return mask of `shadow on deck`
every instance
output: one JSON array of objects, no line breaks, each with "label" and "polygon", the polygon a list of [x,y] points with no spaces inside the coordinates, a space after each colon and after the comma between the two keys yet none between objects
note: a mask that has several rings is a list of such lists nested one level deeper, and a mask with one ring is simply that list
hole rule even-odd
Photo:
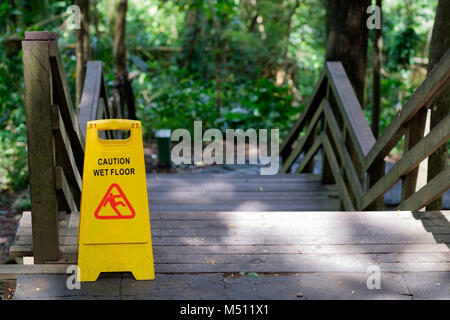
[{"label": "shadow on deck", "polygon": [[[408,212],[338,212],[337,189],[333,186],[322,186],[317,176],[311,175],[248,176],[208,174],[189,175],[185,174],[169,175],[148,175],[152,237],[157,275],[155,281],[135,281],[130,274],[103,274],[96,283],[82,283],[82,290],[68,290],[66,286],[67,275],[54,273],[65,273],[66,266],[77,262],[78,215],[74,214],[60,228],[61,249],[63,256],[57,264],[45,265],[39,270],[32,266],[21,266],[29,269],[19,276],[15,299],[41,298],[84,299],[142,299],[374,299],[450,298],[450,251],[448,245],[450,241],[449,212],[430,212],[415,214]],[[16,255],[24,256],[32,255],[30,213],[25,213],[21,221],[17,243],[10,251]],[[381,289],[370,290],[366,285],[369,267],[381,270]]]}]

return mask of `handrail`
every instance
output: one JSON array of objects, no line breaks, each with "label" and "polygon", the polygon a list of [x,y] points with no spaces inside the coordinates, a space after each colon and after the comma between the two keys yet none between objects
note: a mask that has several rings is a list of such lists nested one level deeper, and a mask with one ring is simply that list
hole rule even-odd
[{"label": "handrail", "polygon": [[79,118],[75,113],[66,80],[55,32],[25,32],[25,39],[22,43],[24,71],[25,103],[27,126],[28,159],[32,216],[33,252],[36,264],[59,259],[58,215],[59,211],[73,212],[78,211],[80,207],[86,123],[90,120],[109,118],[110,113],[101,62],[95,61],[88,61]]},{"label": "handrail", "polygon": [[434,67],[427,77],[415,91],[396,116],[390,123],[364,160],[364,167],[366,171],[377,159],[383,159],[392,149],[398,143],[404,132],[405,126],[420,109],[430,107],[431,105],[449,83],[450,75],[450,50],[448,50],[437,65]]},{"label": "handrail", "polygon": [[[450,83],[450,49],[402,108],[377,141],[374,137],[341,62],[327,62],[308,105],[289,133],[281,148],[283,162],[281,173],[288,173],[302,154],[304,155],[295,172],[304,172],[310,167],[315,155],[322,149],[322,179],[324,183],[336,183],[340,190],[341,207],[347,210],[382,210],[384,194],[402,179],[402,200],[399,208],[403,210],[417,210],[425,206],[449,189],[448,167],[427,183],[417,167],[450,138],[450,115],[445,118],[427,134],[425,128],[426,111]],[[404,156],[385,174],[385,157],[399,141],[403,135],[407,135]]]},{"label": "handrail", "polygon": [[84,143],[86,136],[87,121],[99,119],[106,119],[111,118],[108,103],[107,93],[102,67],[102,61],[88,61],[86,67],[86,73],[83,88],[79,109],[78,117],[79,121],[79,129],[81,133],[83,142]]}]

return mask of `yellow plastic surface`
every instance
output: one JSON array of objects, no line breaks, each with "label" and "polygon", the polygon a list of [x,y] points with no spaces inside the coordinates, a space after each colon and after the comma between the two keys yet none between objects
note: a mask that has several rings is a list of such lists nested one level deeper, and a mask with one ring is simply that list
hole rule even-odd
[{"label": "yellow plastic surface", "polygon": [[[80,272],[77,278],[81,281],[95,281],[101,272],[120,272],[131,271],[137,280],[145,280],[154,279],[154,269],[146,179],[141,126],[140,121],[114,119],[91,121],[87,123],[87,129],[80,218],[78,264]],[[99,130],[130,130],[130,136],[126,139],[102,140],[98,135]]]}]

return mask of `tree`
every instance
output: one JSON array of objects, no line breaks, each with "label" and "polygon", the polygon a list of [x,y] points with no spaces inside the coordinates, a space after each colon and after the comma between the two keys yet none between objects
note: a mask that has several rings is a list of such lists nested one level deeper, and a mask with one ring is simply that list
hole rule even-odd
[{"label": "tree", "polygon": [[114,94],[116,106],[116,112],[118,104],[122,113],[125,109],[125,105],[128,112],[127,116],[130,119],[136,119],[135,103],[135,99],[130,80],[128,76],[126,52],[126,44],[125,40],[126,26],[126,16],[128,1],[126,0],[120,0],[118,7],[116,22],[114,41],[115,67],[115,75]]},{"label": "tree", "polygon": [[368,42],[368,29],[366,25],[367,16],[366,11],[371,4],[371,0],[362,0],[358,1],[348,0],[327,0],[327,7],[326,5],[327,15],[326,19],[328,33],[327,40],[326,61],[341,61],[352,84],[359,102],[364,106],[364,92]]},{"label": "tree", "polygon": [[[430,47],[428,73],[432,70],[450,47],[450,1],[446,0],[439,0],[437,8],[436,15]],[[435,102],[431,108],[431,118],[430,125],[431,129],[437,125],[440,121],[446,117],[449,112],[450,100],[450,88],[446,88]],[[428,160],[428,182],[445,168],[447,160],[448,144],[444,144],[430,156]],[[442,210],[442,196],[427,206],[427,210]]]},{"label": "tree", "polygon": [[90,49],[89,26],[89,0],[76,0],[76,4],[80,9],[81,18],[80,29],[76,29],[76,73],[77,77],[76,82],[76,105],[80,104],[83,87],[85,75],[85,67],[86,63],[90,57]]},{"label": "tree", "polygon": [[[381,76],[382,56],[383,42],[382,21],[380,21],[380,28],[374,28],[374,48],[373,71],[373,103],[371,117],[371,126],[374,137],[377,139],[379,135],[379,127],[381,107]],[[376,3],[380,11],[380,19],[382,19],[382,0],[377,0]]]}]

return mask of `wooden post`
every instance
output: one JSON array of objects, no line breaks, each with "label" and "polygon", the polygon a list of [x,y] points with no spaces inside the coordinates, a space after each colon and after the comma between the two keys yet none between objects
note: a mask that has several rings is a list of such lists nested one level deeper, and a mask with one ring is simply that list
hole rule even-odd
[{"label": "wooden post", "polygon": [[[325,151],[322,147],[322,183],[326,185],[329,184],[335,184],[336,182],[334,178],[330,164]],[[326,115],[324,113],[323,117],[324,117],[322,125],[324,133],[325,132],[329,137],[327,130],[327,124],[325,120]]]},{"label": "wooden post", "polygon": [[[312,129],[312,131],[310,137],[305,141],[304,150],[305,150],[304,155],[306,155],[307,150],[308,150],[313,146],[316,139],[317,131],[317,122]],[[303,170],[304,173],[313,173],[314,167],[314,157],[312,157],[312,158],[307,164]],[[307,127],[309,124],[308,122],[308,124]]]},{"label": "wooden post", "polygon": [[32,220],[33,244],[34,259],[35,263],[42,263],[49,260],[57,260],[59,256],[58,219],[57,197],[55,187],[55,172],[54,143],[52,133],[52,118],[51,107],[53,103],[52,76],[49,54],[49,43],[57,38],[54,32],[26,32],[25,39],[22,43],[23,53],[25,100],[28,146],[28,158]]},{"label": "wooden post", "polygon": [[[326,185],[327,184],[335,184],[336,182],[334,178],[332,170],[324,148],[322,150],[322,183]],[[324,113],[322,120],[322,129],[327,135],[328,136],[327,128],[326,113]],[[326,94],[327,100],[330,101],[330,97],[331,93],[330,85],[327,85]]]},{"label": "wooden post", "polygon": [[[404,155],[416,144],[420,141],[429,130],[429,113],[428,109],[420,109],[417,113],[407,125],[405,136],[404,151]],[[404,201],[416,192],[427,183],[427,159],[425,159],[419,166],[407,174],[406,176],[402,177],[402,185],[401,202]]]},{"label": "wooden post", "polygon": [[[368,169],[367,173],[367,181],[366,192],[380,179],[384,176],[385,170],[385,163],[384,159],[380,159],[380,160],[375,161],[372,166]],[[383,210],[384,202],[384,196],[382,195],[375,200],[364,210],[369,211],[381,211]]]}]

